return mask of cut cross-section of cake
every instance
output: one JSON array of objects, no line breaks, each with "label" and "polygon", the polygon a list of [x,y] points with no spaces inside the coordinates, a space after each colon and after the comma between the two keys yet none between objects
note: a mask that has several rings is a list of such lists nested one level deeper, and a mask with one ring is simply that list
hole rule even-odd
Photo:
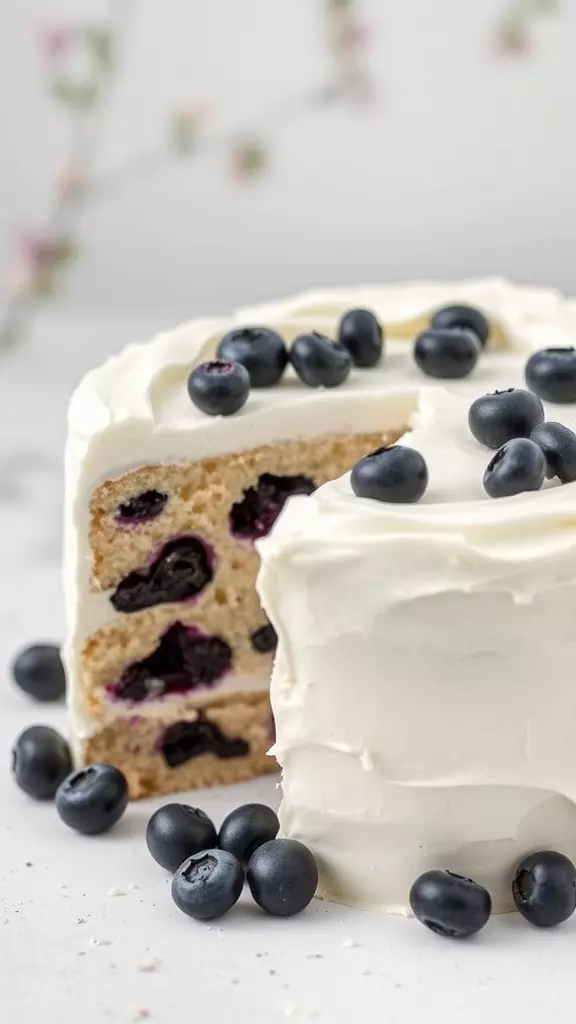
[{"label": "cut cross-section of cake", "polygon": [[[78,761],[108,761],[126,773],[132,797],[244,779],[276,768],[267,753],[273,733],[267,689],[277,636],[254,590],[259,561],[256,544],[267,536],[285,507],[348,470],[361,456],[398,438],[405,431],[415,404],[415,390],[428,381],[413,358],[410,340],[443,308],[439,347],[433,350],[434,373],[454,377],[445,383],[452,390],[475,393],[506,382],[514,346],[543,347],[543,332],[561,328],[570,311],[554,292],[514,288],[498,279],[456,284],[424,284],[315,293],[241,312],[231,319],[198,320],[143,345],[132,346],[83,379],[71,401],[66,464],[65,584],[68,626],[65,654],[75,750]],[[453,329],[471,330],[478,343],[478,365],[465,381],[454,359]],[[341,595],[326,593],[326,612]],[[288,350],[297,337],[296,356],[290,366]]]}]

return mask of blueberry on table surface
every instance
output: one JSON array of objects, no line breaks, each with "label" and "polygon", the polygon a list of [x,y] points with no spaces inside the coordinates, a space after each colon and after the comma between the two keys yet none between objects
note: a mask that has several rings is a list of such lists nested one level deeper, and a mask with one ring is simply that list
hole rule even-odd
[{"label": "blueberry on table surface", "polygon": [[63,822],[71,828],[86,835],[96,835],[107,831],[122,817],[128,802],[128,786],[125,776],[116,767],[106,764],[91,764],[72,773],[61,783],[56,794],[56,808]]},{"label": "blueberry on table surface", "polygon": [[576,402],[576,348],[572,347],[542,349],[536,352],[528,359],[525,370],[526,382],[531,391],[535,392],[540,398],[555,403],[571,403]]},{"label": "blueberry on table surface", "polygon": [[248,862],[258,847],[271,840],[276,838],[279,828],[279,822],[276,813],[268,806],[256,803],[242,805],[234,810],[224,819],[218,834],[218,847],[231,853],[242,862]]},{"label": "blueberry on table surface", "polygon": [[428,481],[428,470],[424,459],[420,453],[413,449],[402,445],[395,445],[378,449],[357,462],[351,471],[351,485],[355,495],[390,503],[412,503],[418,501],[424,494]]},{"label": "blueberry on table surface", "polygon": [[12,674],[15,682],[21,690],[40,702],[48,702],[60,700],[65,695],[65,675],[59,648],[56,644],[42,643],[32,645],[19,652],[12,665]]},{"label": "blueberry on table surface", "polygon": [[315,894],[318,882],[318,869],[314,857],[308,848],[297,840],[287,839],[274,839],[259,846],[249,861],[247,879],[254,900],[264,910],[271,915],[283,917],[293,916],[306,908]]},{"label": "blueberry on table surface", "polygon": [[216,845],[217,837],[215,826],[207,814],[202,810],[185,804],[171,803],[159,808],[149,819],[146,831],[146,843],[153,858],[163,867],[173,872],[189,857],[204,850],[212,848]]},{"label": "blueberry on table surface", "polygon": [[53,799],[59,786],[72,769],[72,760],[68,744],[58,732],[49,726],[35,725],[24,730],[17,738],[12,749],[12,771],[16,784],[31,797],[40,800]]},{"label": "blueberry on table surface", "polygon": [[241,327],[232,330],[223,336],[217,347],[217,358],[242,365],[248,371],[251,386],[255,388],[270,387],[278,383],[288,362],[288,352],[282,337],[274,330],[264,327]]},{"label": "blueberry on table surface", "polygon": [[546,461],[543,451],[536,442],[526,438],[515,438],[504,445],[493,457],[489,463],[483,478],[484,487],[489,496],[493,498],[508,497],[524,492],[540,490],[546,474]]},{"label": "blueberry on table surface", "polygon": [[352,357],[347,349],[317,332],[312,332],[295,338],[290,351],[290,361],[296,373],[305,384],[311,387],[321,387],[330,388],[339,386],[348,378],[352,364]]},{"label": "blueberry on table surface", "polygon": [[240,897],[244,882],[244,871],[239,861],[229,852],[218,849],[212,849],[192,855],[180,865],[173,876],[171,889],[172,897],[178,908],[186,914],[199,920],[210,920],[221,916],[231,909]]},{"label": "blueberry on table surface", "polygon": [[119,582],[110,599],[116,611],[129,614],[163,603],[178,602],[196,597],[212,580],[214,575],[212,552],[203,541],[193,536],[182,536],[166,542],[148,567],[132,571]]},{"label": "blueberry on table surface", "polygon": [[512,884],[513,897],[516,908],[529,923],[542,928],[552,927],[565,921],[573,914],[576,907],[576,868],[572,861],[560,853],[551,851],[540,851],[532,854],[524,859],[517,868]]},{"label": "blueberry on table surface", "polygon": [[472,880],[449,871],[439,870],[429,870],[420,876],[412,886],[409,898],[411,908],[416,918],[427,927],[438,935],[453,938],[466,938],[479,932],[488,922],[492,907],[490,894],[484,887]]},{"label": "blueberry on table surface", "polygon": [[468,330],[459,328],[449,329],[429,329],[423,332],[416,338],[414,346],[414,359],[419,368],[428,376],[440,379],[460,379],[469,375],[477,363],[481,350],[477,336]]},{"label": "blueberry on table surface", "polygon": [[496,449],[515,438],[529,438],[534,428],[544,421],[544,410],[540,399],[530,391],[511,388],[506,390],[485,394],[474,401],[470,406],[468,418],[470,431],[477,440],[489,448]]},{"label": "blueberry on table surface", "polygon": [[576,480],[576,433],[563,424],[552,421],[546,421],[535,428],[530,435],[531,439],[542,449],[546,460],[547,468],[546,474],[548,478],[556,477],[563,483],[569,483]]},{"label": "blueberry on table surface", "polygon": [[359,368],[370,368],[376,365],[380,361],[383,350],[383,330],[381,324],[372,311],[361,308],[355,308],[346,312],[340,320],[337,331],[337,342],[348,350],[355,366]]},{"label": "blueberry on table surface", "polygon": [[241,364],[228,361],[214,360],[199,364],[191,372],[188,379],[188,393],[193,403],[206,415],[217,416],[230,416],[240,410],[247,401],[250,390],[250,378],[247,370]]},{"label": "blueberry on table surface", "polygon": [[486,345],[490,332],[490,325],[485,315],[478,308],[463,304],[445,307],[437,311],[430,320],[430,326],[434,329],[446,329],[461,328],[472,331],[477,336],[482,347]]}]

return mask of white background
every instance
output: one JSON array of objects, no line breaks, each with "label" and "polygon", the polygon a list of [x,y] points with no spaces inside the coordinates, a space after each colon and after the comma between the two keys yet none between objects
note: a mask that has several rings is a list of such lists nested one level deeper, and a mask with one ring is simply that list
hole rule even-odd
[{"label": "white background", "polygon": [[[162,311],[166,324],[194,312],[220,312],[250,301],[314,284],[501,272],[526,282],[549,283],[576,292],[576,214],[574,209],[576,68],[576,5],[559,0],[560,14],[536,18],[530,54],[508,58],[495,53],[495,29],[514,0],[364,0],[358,7],[371,32],[367,58],[374,84],[374,101],[364,112],[347,106],[312,112],[289,123],[270,124],[262,135],[270,150],[270,172],[259,182],[245,187],[232,181],[224,154],[179,160],[169,158],[152,176],[139,177],[90,207],[82,226],[82,258],[67,287],[67,303],[85,310]],[[117,88],[108,111],[98,167],[109,170],[143,148],[163,144],[170,112],[186,102],[208,107],[207,131],[257,132],[269,114],[304,87],[325,80],[331,69],[323,29],[323,0],[133,0],[134,21]],[[34,26],[105,14],[103,0],[6,0],[0,8],[0,267],[8,271],[10,246],[17,226],[42,224],[67,147],[67,115],[46,97]]]}]

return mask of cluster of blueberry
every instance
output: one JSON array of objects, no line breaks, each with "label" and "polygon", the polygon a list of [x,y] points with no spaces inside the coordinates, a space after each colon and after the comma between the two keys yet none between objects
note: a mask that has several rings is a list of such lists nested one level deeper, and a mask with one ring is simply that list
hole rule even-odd
[{"label": "cluster of blueberry", "polygon": [[[410,904],[415,917],[436,934],[452,938],[464,938],[476,934],[485,926],[491,915],[492,901],[488,890],[474,881],[449,871],[429,870],[419,877],[410,890]],[[576,910],[576,867],[565,855],[553,851],[540,851],[527,856],[518,866],[512,879],[511,890],[514,903],[520,914],[532,925],[542,928],[553,927],[567,920]]]},{"label": "cluster of blueberry", "polygon": [[261,804],[249,804],[239,807],[228,815],[217,832],[213,823],[203,810],[174,802],[162,807],[152,815],[147,825],[146,840],[150,853],[160,865],[173,873],[171,891],[175,904],[187,915],[200,920],[211,920],[229,911],[239,898],[246,880],[255,901],[262,909],[274,916],[290,917],[304,910],[315,894],[318,881],[318,870],[313,856],[303,844],[295,840],[276,838],[279,827],[278,819],[273,809]]},{"label": "cluster of blueberry", "polygon": [[[213,823],[203,811],[179,804],[171,804],[158,809],[148,823],[146,841],[152,856],[163,866],[174,872],[171,891],[174,901],[183,912],[202,921],[221,916],[232,907],[241,894],[245,876],[254,899],[262,909],[276,916],[292,916],[305,908],[315,894],[318,878],[316,862],[308,849],[296,840],[276,839],[279,819],[270,808],[259,804],[241,806],[227,817],[217,835]],[[55,799],[57,812],[67,826],[84,835],[97,835],[108,831],[120,820],[128,804],[128,786],[123,773],[109,764],[93,764],[73,772],[69,747],[61,735],[48,726],[31,726],[19,736],[13,748],[13,771],[16,782],[28,795],[40,800]]]},{"label": "cluster of blueberry", "polygon": [[[474,401],[469,410],[468,423],[473,436],[488,448],[497,450],[485,470],[483,482],[487,494],[493,498],[512,496],[523,492],[540,490],[545,478],[557,478],[562,484],[576,481],[576,433],[563,424],[552,421],[544,422],[544,409],[539,397],[530,391],[512,388],[484,395]],[[362,458],[352,469],[351,486],[356,495],[390,503],[410,503],[418,501],[423,495],[428,483],[428,468],[422,455],[411,447],[395,445],[379,449]]]},{"label": "cluster of blueberry", "polygon": [[289,352],[280,334],[267,327],[239,327],[227,333],[218,344],[215,360],[202,363],[193,369],[188,379],[188,392],[193,403],[207,415],[230,415],[238,411],[246,402],[251,388],[271,387],[278,384],[289,362],[302,382],[310,387],[336,388],[347,379],[353,365],[360,368],[374,367],[379,361],[383,350],[383,332],[380,323],[371,311],[363,309],[352,309],[343,315],[338,326],[336,342],[315,331],[300,335],[294,341]]}]

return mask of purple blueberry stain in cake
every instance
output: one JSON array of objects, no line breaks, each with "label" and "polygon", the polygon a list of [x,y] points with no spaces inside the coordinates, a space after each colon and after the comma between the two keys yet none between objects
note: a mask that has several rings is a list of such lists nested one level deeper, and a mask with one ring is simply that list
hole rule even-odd
[{"label": "purple blueberry stain in cake", "polygon": [[288,499],[294,495],[309,495],[316,489],[316,485],[312,479],[304,475],[278,476],[265,472],[259,477],[256,485],[245,490],[242,500],[233,504],[229,518],[231,532],[238,539],[254,541],[266,536],[270,531]]},{"label": "purple blueberry stain in cake", "polygon": [[164,633],[154,651],[147,657],[128,666],[124,671],[119,681],[107,686],[107,693],[115,700],[128,701],[135,704],[176,694],[184,694],[199,689],[215,687],[232,668],[232,651],[227,642],[220,637],[202,634],[198,629],[176,622]]},{"label": "purple blueberry stain in cake", "polygon": [[165,730],[160,739],[159,749],[168,767],[178,767],[198,756],[209,753],[220,759],[224,759],[245,756],[251,751],[248,743],[245,739],[226,736],[216,723],[210,721],[200,712],[196,720],[176,722]]},{"label": "purple blueberry stain in cake", "polygon": [[212,551],[205,541],[193,536],[184,536],[171,540],[162,547],[148,567],[131,572],[118,584],[110,599],[116,611],[124,613],[132,613],[161,604],[189,600],[195,597],[212,581],[214,573],[214,559]]},{"label": "purple blueberry stain in cake", "polygon": [[124,502],[119,505],[114,518],[116,524],[123,527],[132,527],[151,520],[159,516],[163,511],[168,501],[168,495],[155,489],[151,489],[132,496]]},{"label": "purple blueberry stain in cake", "polygon": [[252,633],[250,638],[253,649],[259,653],[271,653],[276,650],[277,642],[277,635],[275,630],[271,623],[267,623]]}]

